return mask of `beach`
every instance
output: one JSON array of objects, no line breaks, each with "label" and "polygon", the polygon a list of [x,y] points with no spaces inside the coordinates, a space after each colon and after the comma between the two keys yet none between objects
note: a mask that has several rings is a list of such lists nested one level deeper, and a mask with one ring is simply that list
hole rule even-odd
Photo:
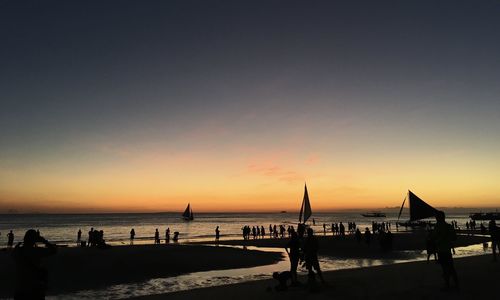
[{"label": "beach", "polygon": [[[271,248],[282,249],[289,239],[267,239],[221,241],[219,246],[213,245],[187,244],[115,246],[105,250],[90,248],[60,247],[56,256],[47,258],[44,264],[49,271],[49,286],[48,295],[62,295],[81,291],[105,289],[113,285],[135,283],[140,286],[150,279],[173,277],[184,274],[206,271],[245,268],[269,265],[268,274],[261,278],[270,278],[273,264],[283,259],[282,252],[269,252],[235,248],[225,245],[245,246],[249,248],[253,246],[263,247],[262,251]],[[425,244],[425,233],[399,233],[394,236],[394,251],[382,251],[377,241],[377,235],[373,236],[372,244],[368,246],[363,241],[359,244],[351,234],[344,237],[318,236],[320,244],[320,255],[328,257],[332,260],[349,258],[374,260],[379,259],[415,259],[415,253],[420,253]],[[11,296],[14,279],[14,266],[9,250],[2,250],[0,254],[0,265],[5,266],[0,274],[0,298]],[[487,237],[459,235],[456,243],[457,247],[476,244],[487,241]],[[371,283],[370,278],[356,280],[363,286]],[[243,291],[248,286],[260,283],[249,283],[242,284]],[[382,272],[375,277],[392,276],[390,271],[386,275]],[[328,278],[332,277],[332,281],[337,281],[337,275],[328,274]],[[261,283],[260,289],[264,289],[269,283]],[[191,297],[180,293],[178,297]],[[197,291],[193,293],[213,293],[209,292]],[[239,293],[236,286],[234,293]]]},{"label": "beach", "polygon": [[[59,248],[57,255],[47,258],[44,262],[45,267],[49,270],[49,295],[55,295],[89,289],[101,289],[116,284],[144,281],[151,278],[168,277],[192,272],[249,267],[265,264],[271,264],[281,259],[281,254],[277,253],[237,249],[233,248],[195,245],[163,245],[155,245],[119,246],[104,250],[93,248]],[[11,251],[3,250],[0,254],[0,265],[3,269],[0,273],[0,298],[11,297],[13,292],[15,268],[11,255]]]},{"label": "beach", "polygon": [[[327,282],[327,286],[322,286],[318,292],[310,293],[305,286],[291,287],[285,291],[277,291],[273,289],[277,282],[271,279],[243,283],[239,284],[222,286],[158,295],[134,298],[138,300],[185,299],[269,299],[439,299],[495,299],[498,295],[498,278],[500,278],[500,262],[493,263],[490,255],[477,256],[455,259],[455,264],[461,284],[461,290],[441,291],[443,283],[441,276],[441,269],[439,265],[433,262],[428,263],[424,261],[372,267],[325,272],[324,276]],[[307,282],[305,276],[300,276],[299,280],[303,283]]]}]

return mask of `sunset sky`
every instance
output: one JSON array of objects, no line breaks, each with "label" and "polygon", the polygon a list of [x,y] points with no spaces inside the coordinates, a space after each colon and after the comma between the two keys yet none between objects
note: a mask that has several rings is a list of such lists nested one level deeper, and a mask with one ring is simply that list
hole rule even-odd
[{"label": "sunset sky", "polygon": [[500,1],[76,1],[0,1],[0,212],[15,210],[26,212],[182,211],[189,201],[195,211],[274,211],[299,209],[306,181],[313,210],[334,210],[354,208],[375,208],[400,205],[408,188],[434,206],[500,207]]}]

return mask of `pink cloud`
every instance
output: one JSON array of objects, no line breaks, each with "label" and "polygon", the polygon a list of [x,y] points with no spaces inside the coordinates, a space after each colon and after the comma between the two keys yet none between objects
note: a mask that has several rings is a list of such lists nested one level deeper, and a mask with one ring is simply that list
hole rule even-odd
[{"label": "pink cloud", "polygon": [[297,172],[292,170],[285,169],[277,165],[267,165],[249,164],[247,169],[251,173],[262,175],[267,177],[271,177],[276,178],[281,181],[283,181],[291,183],[295,183],[300,182],[304,180],[303,176]]}]

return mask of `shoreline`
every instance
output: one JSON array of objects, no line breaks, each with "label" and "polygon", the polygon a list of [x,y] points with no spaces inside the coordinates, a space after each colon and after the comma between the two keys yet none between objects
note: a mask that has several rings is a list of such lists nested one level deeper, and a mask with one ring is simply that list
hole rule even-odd
[{"label": "shoreline", "polygon": [[187,299],[215,299],[219,298],[236,299],[332,299],[336,298],[345,299],[477,299],[485,297],[485,299],[494,299],[497,295],[496,286],[500,273],[500,262],[493,263],[491,255],[480,255],[454,259],[461,286],[460,291],[440,291],[443,284],[440,265],[433,262],[428,263],[424,261],[410,262],[388,265],[329,271],[323,273],[328,285],[320,286],[320,291],[312,293],[308,290],[306,284],[307,279],[305,275],[299,275],[299,280],[303,283],[297,287],[290,287],[285,291],[277,291],[273,288],[278,284],[274,279],[267,279],[228,285],[210,287],[170,293],[131,298],[138,300]]},{"label": "shoreline", "polygon": [[[341,258],[369,258],[373,259],[384,258],[392,258],[394,259],[407,257],[405,251],[425,251],[426,232],[405,232],[403,233],[397,233],[393,234],[393,251],[383,251],[379,245],[378,234],[372,234],[372,240],[370,244],[366,244],[363,237],[360,243],[357,242],[354,235],[347,235],[344,237],[320,234],[316,235],[320,244],[319,255]],[[252,246],[264,248],[284,248],[288,242],[288,238],[280,238],[274,239],[264,238],[266,239],[232,240],[221,240],[218,244],[221,245],[244,246]],[[457,239],[454,243],[456,248],[478,244],[491,241],[490,237],[473,235],[457,235]],[[195,242],[191,244],[216,244],[213,240],[212,242]]]}]

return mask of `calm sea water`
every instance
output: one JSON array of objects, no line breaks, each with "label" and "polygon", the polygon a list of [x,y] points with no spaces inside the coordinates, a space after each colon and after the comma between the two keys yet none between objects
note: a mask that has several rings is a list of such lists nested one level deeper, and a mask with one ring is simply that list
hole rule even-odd
[{"label": "calm sea water", "polygon": [[[163,240],[167,226],[172,232],[180,231],[180,242],[213,240],[215,227],[220,225],[221,239],[232,239],[241,237],[241,229],[244,225],[255,226],[264,226],[267,234],[269,224],[277,224],[296,225],[298,220],[298,213],[203,213],[195,214],[195,220],[190,222],[182,220],[179,213],[131,213],[129,214],[13,214],[0,215],[0,247],[6,245],[8,231],[13,230],[16,242],[22,240],[25,231],[31,228],[38,229],[45,238],[56,243],[74,245],[78,230],[82,229],[82,239],[86,240],[91,227],[104,231],[106,241],[114,244],[128,243],[130,229],[134,227],[137,242],[149,242],[153,237],[157,227]],[[334,222],[341,222],[345,223],[354,221],[363,228],[371,225],[372,220],[380,222],[392,222],[394,232],[398,211],[387,213],[387,218],[366,218],[361,216],[359,212],[314,213],[313,217],[316,221],[315,231],[323,232],[322,223],[330,224]],[[456,220],[462,228],[468,219],[468,213],[448,213],[447,220]],[[403,214],[401,220],[408,219],[407,215]]]}]

